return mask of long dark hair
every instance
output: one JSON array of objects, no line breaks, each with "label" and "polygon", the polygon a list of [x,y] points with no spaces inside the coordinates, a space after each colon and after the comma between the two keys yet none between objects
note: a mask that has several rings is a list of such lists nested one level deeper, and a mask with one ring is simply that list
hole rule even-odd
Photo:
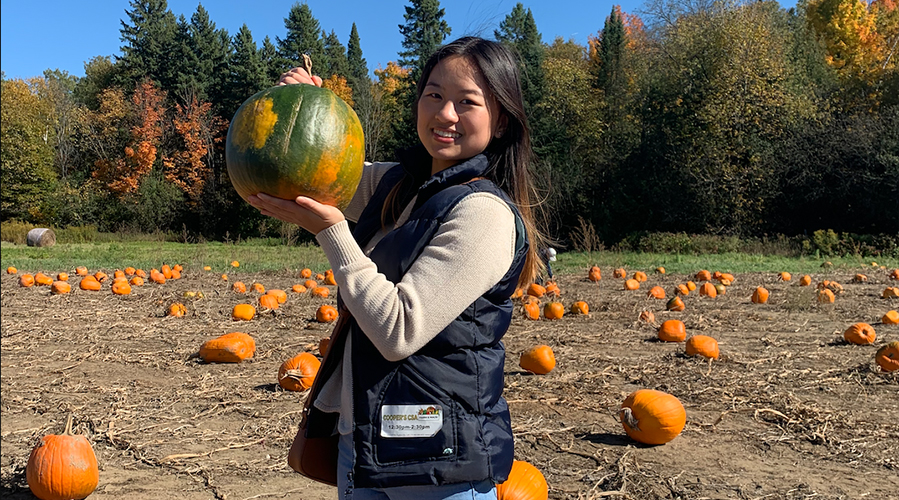
[{"label": "long dark hair", "polygon": [[[544,245],[545,239],[536,226],[536,197],[531,171],[534,159],[521,87],[518,62],[512,52],[502,44],[477,37],[462,37],[439,48],[428,60],[417,83],[417,93],[412,109],[413,121],[418,122],[418,104],[432,71],[441,60],[453,56],[462,56],[472,64],[484,79],[500,110],[500,116],[505,118],[504,129],[500,137],[494,137],[484,152],[489,164],[484,176],[506,192],[515,204],[522,217],[530,244],[530,249],[519,283],[525,285],[533,281],[543,264],[537,255],[537,249]],[[399,213],[403,207],[393,206],[401,197],[395,195],[403,185],[407,187],[412,180],[406,179],[399,183],[385,205],[384,210]]]}]

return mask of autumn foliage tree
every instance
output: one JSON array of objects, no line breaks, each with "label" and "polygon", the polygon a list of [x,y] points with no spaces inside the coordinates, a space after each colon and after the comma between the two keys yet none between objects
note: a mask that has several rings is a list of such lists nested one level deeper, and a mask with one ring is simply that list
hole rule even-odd
[{"label": "autumn foliage tree", "polygon": [[224,134],[227,129],[227,122],[211,113],[212,104],[208,102],[201,102],[196,95],[191,95],[186,105],[176,104],[172,124],[179,143],[172,153],[163,159],[164,178],[175,185],[186,195],[189,204],[196,205],[201,198],[206,183],[212,173],[213,149],[224,140]]}]

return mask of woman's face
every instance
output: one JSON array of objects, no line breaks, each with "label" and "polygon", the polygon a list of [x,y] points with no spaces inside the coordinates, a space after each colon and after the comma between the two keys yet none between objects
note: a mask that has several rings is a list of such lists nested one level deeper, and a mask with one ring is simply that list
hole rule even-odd
[{"label": "woman's face", "polygon": [[498,135],[499,107],[481,75],[467,59],[461,56],[452,56],[440,61],[432,70],[418,104],[417,130],[420,140],[432,157],[431,175],[483,152],[494,137]]}]

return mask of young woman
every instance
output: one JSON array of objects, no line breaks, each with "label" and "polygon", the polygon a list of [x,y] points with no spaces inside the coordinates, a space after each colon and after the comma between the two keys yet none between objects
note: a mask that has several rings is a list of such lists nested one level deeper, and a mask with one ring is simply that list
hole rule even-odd
[{"label": "young woman", "polygon": [[[501,340],[510,323],[513,307],[510,297],[517,285],[532,282],[541,263],[535,251],[543,241],[534,224],[532,184],[528,168],[532,155],[515,57],[501,44],[469,36],[445,45],[431,57],[424,68],[413,109],[421,144],[399,155],[400,162],[366,164],[358,190],[345,213],[305,197],[285,201],[262,194],[250,198],[250,203],[264,214],[295,223],[313,233],[330,261],[339,289],[338,299],[352,315],[348,337],[339,354],[342,363],[330,373],[319,373],[325,382],[315,403],[308,433],[339,432],[338,494],[344,499],[495,499],[495,483],[506,480],[513,461],[513,439],[508,408],[503,398],[505,350]],[[283,75],[279,84],[320,84],[321,80],[297,68]],[[329,413],[335,415],[336,425],[313,423]],[[357,221],[352,232],[345,219]]]}]

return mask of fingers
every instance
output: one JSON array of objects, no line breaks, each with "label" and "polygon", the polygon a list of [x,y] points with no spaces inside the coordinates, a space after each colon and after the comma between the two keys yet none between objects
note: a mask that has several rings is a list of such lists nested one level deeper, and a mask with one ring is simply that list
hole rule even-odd
[{"label": "fingers", "polygon": [[321,87],[322,83],[322,80],[319,76],[315,75],[310,76],[303,68],[292,68],[292,69],[282,74],[278,82],[278,86],[293,84],[306,84],[315,85]]}]

